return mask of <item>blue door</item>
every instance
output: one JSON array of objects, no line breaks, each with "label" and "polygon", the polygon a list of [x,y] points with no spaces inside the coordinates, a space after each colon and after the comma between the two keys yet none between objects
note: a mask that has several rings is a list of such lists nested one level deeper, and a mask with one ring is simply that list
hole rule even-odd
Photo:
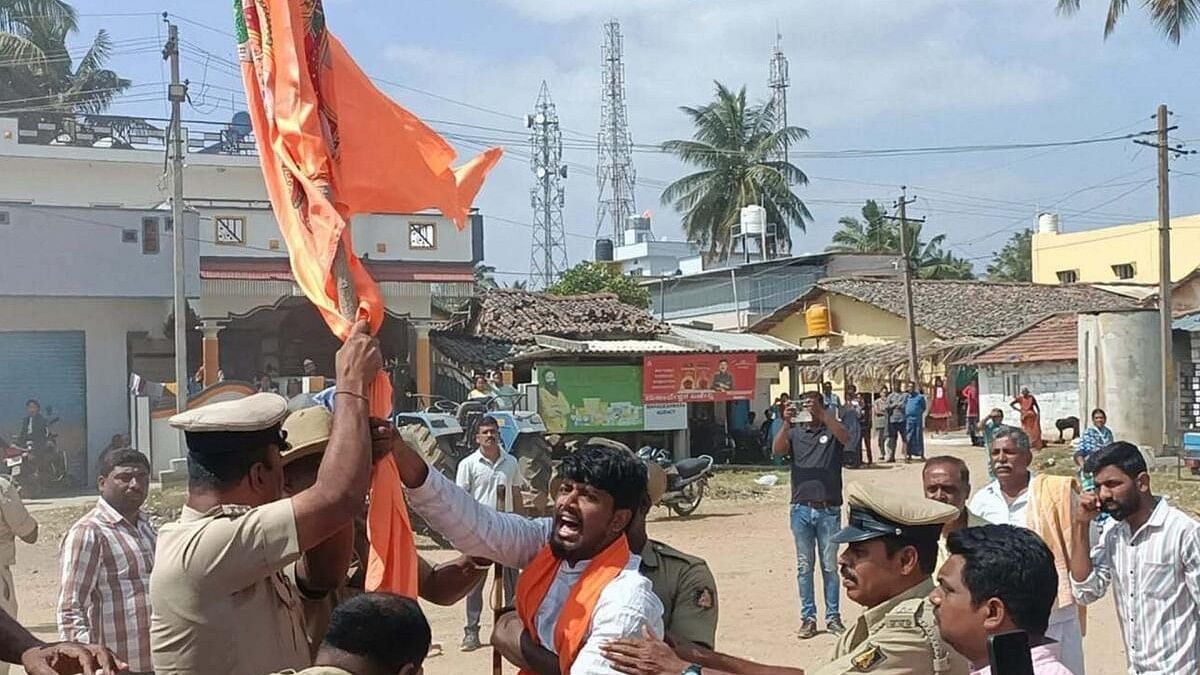
[{"label": "blue door", "polygon": [[85,334],[81,331],[39,331],[35,332],[0,332],[0,434],[10,439],[19,432],[27,399],[38,399],[46,419],[60,418],[50,429],[58,434],[57,443],[59,448],[65,451],[69,472],[76,478],[88,475],[86,464],[86,381]]}]

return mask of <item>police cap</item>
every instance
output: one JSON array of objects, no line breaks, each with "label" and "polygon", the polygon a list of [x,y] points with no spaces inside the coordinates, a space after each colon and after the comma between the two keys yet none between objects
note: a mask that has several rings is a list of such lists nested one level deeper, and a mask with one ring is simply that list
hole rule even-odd
[{"label": "police cap", "polygon": [[833,535],[832,541],[836,543],[848,543],[861,542],[885,536],[896,536],[908,539],[923,540],[936,540],[940,535],[943,525],[958,516],[960,512],[956,507],[906,493],[901,493],[885,488],[868,488],[859,483],[850,483],[845,490],[845,499],[849,509],[849,521],[847,526]]},{"label": "police cap", "polygon": [[250,447],[261,446],[273,443],[285,446],[281,425],[288,413],[287,401],[281,396],[271,393],[258,393],[241,399],[208,404],[177,414],[169,419],[170,426],[184,431],[189,451],[194,454],[212,455],[243,451]]}]

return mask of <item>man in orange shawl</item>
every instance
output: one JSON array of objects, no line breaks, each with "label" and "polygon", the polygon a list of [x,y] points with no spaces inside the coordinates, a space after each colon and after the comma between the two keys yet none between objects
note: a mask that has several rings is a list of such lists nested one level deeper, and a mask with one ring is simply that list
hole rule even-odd
[{"label": "man in orange shawl", "polygon": [[602,643],[622,638],[642,636],[645,629],[663,635],[663,605],[653,592],[651,582],[639,573],[640,557],[630,551],[625,532],[647,490],[647,469],[631,452],[590,443],[564,459],[559,469],[560,485],[552,518],[529,519],[487,507],[436,471],[431,471],[421,455],[404,446],[394,453],[410,505],[461,552],[523,570],[517,585],[517,613],[535,643],[555,653],[562,675],[605,675],[618,673],[600,651]]}]

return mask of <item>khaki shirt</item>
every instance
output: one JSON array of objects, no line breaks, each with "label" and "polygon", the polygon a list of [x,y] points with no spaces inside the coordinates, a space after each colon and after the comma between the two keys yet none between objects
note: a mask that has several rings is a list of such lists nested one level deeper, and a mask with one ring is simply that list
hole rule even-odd
[{"label": "khaki shirt", "polygon": [[270,675],[352,675],[354,674],[340,668],[329,666],[314,666],[300,671],[292,670],[284,670]]},{"label": "khaki shirt", "polygon": [[889,675],[968,675],[968,662],[942,641],[927,597],[933,588],[933,580],[927,579],[921,584],[882,604],[866,610],[841,638],[836,647],[833,662],[815,670],[814,675],[840,675],[865,672]]},{"label": "khaki shirt", "polygon": [[[933,578],[936,583],[937,575],[943,565],[950,556],[947,545],[947,536],[944,532],[939,538],[937,563],[934,571]],[[966,527],[976,527],[990,525],[989,521],[983,519],[968,510],[967,517]]]},{"label": "khaki shirt", "polygon": [[311,664],[298,592],[282,571],[300,555],[294,511],[289,498],[255,508],[223,504],[203,514],[184,506],[179,521],[160,528],[150,590],[152,606],[151,641],[154,669],[157,675],[260,675],[288,668],[301,669]]},{"label": "khaki shirt", "polygon": [[664,607],[663,620],[666,632],[675,637],[712,649],[714,645],[718,616],[718,600],[714,578],[706,562],[702,559],[685,554],[659,541],[649,540],[641,552],[640,573],[651,581],[654,594],[660,599]]},{"label": "khaki shirt", "polygon": [[0,567],[8,567],[14,565],[16,561],[16,550],[15,537],[28,537],[37,528],[37,523],[24,506],[16,486],[9,476],[0,475]]}]

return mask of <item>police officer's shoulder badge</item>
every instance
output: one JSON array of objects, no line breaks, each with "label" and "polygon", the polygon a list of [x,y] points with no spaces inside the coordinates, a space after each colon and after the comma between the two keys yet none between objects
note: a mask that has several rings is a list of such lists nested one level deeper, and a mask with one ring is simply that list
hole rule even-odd
[{"label": "police officer's shoulder badge", "polygon": [[711,609],[715,603],[715,598],[713,590],[707,586],[696,591],[694,598],[695,605],[701,609]]},{"label": "police officer's shoulder badge", "polygon": [[851,660],[851,664],[856,672],[868,672],[885,661],[887,657],[879,646],[869,644],[867,648],[856,655]]}]

